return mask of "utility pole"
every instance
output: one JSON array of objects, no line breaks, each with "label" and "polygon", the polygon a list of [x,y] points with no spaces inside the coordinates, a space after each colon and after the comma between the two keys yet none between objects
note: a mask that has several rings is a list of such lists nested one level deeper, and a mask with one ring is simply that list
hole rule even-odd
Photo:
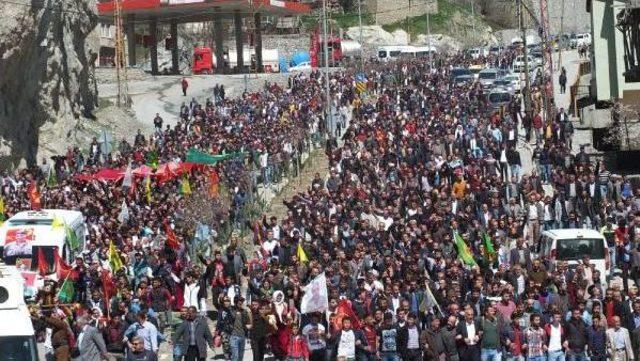
[{"label": "utility pole", "polygon": [[[430,23],[430,6],[428,6],[426,10],[426,25],[427,29],[428,45],[428,49],[429,63],[431,67],[433,67],[433,63],[432,44],[431,34]],[[430,5],[431,0],[426,0],[428,5],[429,3]]]},{"label": "utility pole", "polygon": [[472,27],[474,35],[474,37],[476,33],[475,22],[475,5],[473,0],[470,0],[471,7],[471,11],[472,19],[471,18]]},{"label": "utility pole", "polygon": [[117,84],[117,92],[116,105],[120,108],[128,108],[130,105],[128,90],[128,83],[126,67],[126,58],[124,42],[124,29],[122,13],[122,0],[115,0],[114,23],[116,32],[115,35],[115,61]]},{"label": "utility pole", "polygon": [[525,75],[525,87],[523,93],[524,98],[525,116],[532,116],[531,111],[530,86],[529,62],[528,55],[527,43],[526,32],[526,28],[524,25],[523,7],[522,0],[517,0],[517,8],[519,20],[520,30],[522,35],[523,43],[523,55]]},{"label": "utility pole", "polygon": [[325,96],[326,100],[325,105],[325,128],[327,133],[330,137],[332,136],[330,127],[332,122],[331,121],[332,114],[331,113],[330,87],[329,76],[329,52],[327,32],[328,25],[327,18],[326,0],[323,0],[322,4],[323,6],[323,37],[324,39],[323,44],[325,76]]},{"label": "utility pole", "polygon": [[364,68],[363,41],[362,18],[361,8],[361,4],[362,0],[358,0],[358,8],[359,28],[359,32],[360,52],[360,72],[364,72]]},{"label": "utility pole", "polygon": [[[565,4],[565,0],[562,0],[562,5],[560,21],[560,40],[562,40],[563,39],[564,35],[564,18]],[[562,60],[563,44],[564,46],[563,41],[558,42],[558,52],[559,50],[558,59],[558,70],[560,70],[562,66]]]}]

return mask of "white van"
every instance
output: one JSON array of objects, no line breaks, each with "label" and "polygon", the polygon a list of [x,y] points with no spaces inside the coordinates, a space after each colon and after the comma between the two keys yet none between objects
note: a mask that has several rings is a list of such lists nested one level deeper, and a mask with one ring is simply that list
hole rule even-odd
[{"label": "white van", "polygon": [[567,261],[570,266],[578,264],[584,255],[589,255],[591,264],[599,271],[601,276],[601,281],[606,281],[610,274],[610,257],[607,244],[603,235],[599,231],[588,229],[556,229],[542,232],[541,245],[540,254],[548,259],[552,270],[558,261]]},{"label": "white van", "polygon": [[18,271],[15,266],[8,266],[0,263],[0,321],[0,348],[2,352],[0,359],[5,360],[37,361],[39,359],[34,330],[28,309],[23,298],[24,288],[24,280]]},{"label": "white van", "polygon": [[[0,257],[7,265],[15,265],[18,261],[22,269],[26,265],[33,271],[38,271],[38,255],[41,251],[49,267],[49,274],[55,275],[56,271],[54,254],[57,253],[63,260],[69,264],[73,261],[76,255],[82,253],[88,234],[88,230],[82,213],[78,211],[49,209],[38,211],[24,211],[18,213],[6,221],[0,228]],[[67,227],[74,231],[80,246],[74,250],[69,247],[67,237]],[[61,226],[54,227],[54,220],[61,222]]]}]

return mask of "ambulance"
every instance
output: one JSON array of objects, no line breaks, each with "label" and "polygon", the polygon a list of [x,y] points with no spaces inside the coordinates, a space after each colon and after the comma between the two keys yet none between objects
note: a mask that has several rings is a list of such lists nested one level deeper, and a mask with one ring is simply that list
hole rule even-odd
[{"label": "ambulance", "polygon": [[[38,275],[40,261],[46,262],[45,278],[56,280],[56,254],[68,264],[72,263],[77,255],[82,253],[89,233],[82,212],[70,210],[47,209],[39,211],[24,211],[18,213],[6,221],[0,228],[0,257],[5,264],[14,265],[22,272],[27,283],[26,287],[27,291],[35,289],[43,284],[44,279]],[[72,235],[77,241],[77,245],[74,250],[70,245],[69,239]]]},{"label": "ambulance", "polygon": [[39,357],[34,330],[28,309],[23,298],[25,280],[21,276],[19,270],[14,266],[10,266],[0,263],[0,321],[0,348],[1,352],[0,359],[4,361],[37,361]]}]

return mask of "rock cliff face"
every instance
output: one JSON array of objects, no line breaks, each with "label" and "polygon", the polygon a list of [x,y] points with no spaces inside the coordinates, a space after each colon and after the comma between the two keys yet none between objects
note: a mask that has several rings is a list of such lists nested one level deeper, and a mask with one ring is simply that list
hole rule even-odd
[{"label": "rock cliff face", "polygon": [[78,127],[84,116],[90,114],[97,103],[97,91],[92,66],[97,55],[96,51],[87,47],[86,39],[97,23],[94,0],[34,0],[30,2],[21,0],[22,5],[15,3],[0,2],[0,12],[2,19],[0,23],[0,167],[5,169],[27,164],[32,165],[41,158],[65,150],[67,144],[72,145]]}]

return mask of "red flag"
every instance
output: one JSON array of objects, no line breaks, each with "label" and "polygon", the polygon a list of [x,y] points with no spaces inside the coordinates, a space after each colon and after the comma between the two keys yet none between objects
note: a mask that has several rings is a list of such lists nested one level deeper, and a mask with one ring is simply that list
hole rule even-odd
[{"label": "red flag", "polygon": [[31,205],[31,209],[34,210],[40,210],[41,208],[41,199],[40,194],[37,187],[37,183],[33,180],[32,180],[29,186],[27,191],[28,195]]},{"label": "red flag", "polygon": [[180,245],[180,243],[175,234],[168,221],[166,219],[163,223],[164,228],[167,238],[166,243],[170,248],[174,249],[178,249]]},{"label": "red flag", "polygon": [[253,222],[254,243],[254,244],[258,245],[262,245],[263,239],[262,231],[259,218]]},{"label": "red flag", "polygon": [[361,327],[360,320],[352,309],[350,301],[344,299],[340,300],[336,309],[334,318],[333,319],[333,326],[338,330],[342,329],[342,321],[345,317],[349,317],[351,321],[352,327],[354,329],[360,329]]},{"label": "red flag", "polygon": [[69,278],[75,281],[78,277],[77,273],[72,266],[67,264],[58,254],[57,252],[54,252],[54,255],[56,267],[56,273],[59,280],[63,280]]},{"label": "red flag", "polygon": [[44,277],[49,271],[50,266],[47,262],[44,255],[44,251],[42,247],[41,246],[38,250],[37,260],[38,264],[38,270],[40,275]]},{"label": "red flag", "polygon": [[219,177],[215,169],[212,169],[209,174],[209,195],[212,197],[217,196],[219,191]]},{"label": "red flag", "polygon": [[101,274],[101,280],[102,282],[104,295],[106,303],[108,304],[110,299],[115,293],[115,285],[113,281],[112,277],[109,271],[107,270],[103,270]]}]

